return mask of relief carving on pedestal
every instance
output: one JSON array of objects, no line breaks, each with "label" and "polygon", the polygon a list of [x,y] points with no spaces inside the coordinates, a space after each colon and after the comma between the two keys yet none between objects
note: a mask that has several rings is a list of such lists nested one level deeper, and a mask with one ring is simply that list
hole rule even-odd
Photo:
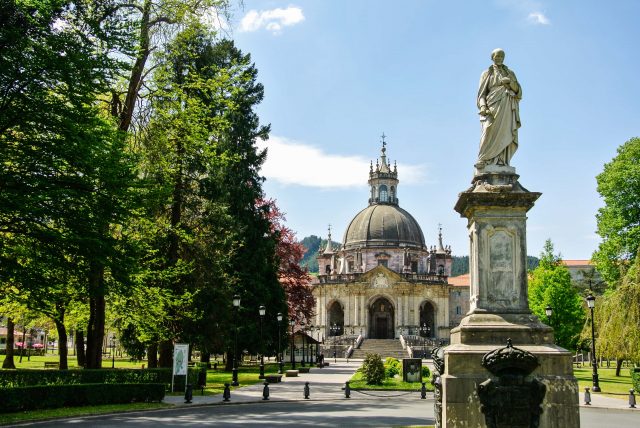
[{"label": "relief carving on pedestal", "polygon": [[495,306],[507,308],[512,306],[518,302],[519,296],[519,291],[516,282],[514,264],[516,258],[515,249],[515,238],[513,234],[505,230],[497,229],[489,232],[488,242],[489,252],[489,276],[490,274],[489,289],[487,295],[487,300]]}]

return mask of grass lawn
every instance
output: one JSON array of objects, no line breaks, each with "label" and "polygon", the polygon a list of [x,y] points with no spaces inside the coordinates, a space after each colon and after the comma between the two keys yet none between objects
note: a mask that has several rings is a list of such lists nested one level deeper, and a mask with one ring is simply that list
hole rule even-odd
[{"label": "grass lawn", "polygon": [[7,425],[21,422],[68,417],[96,415],[131,411],[157,409],[171,407],[171,405],[163,403],[134,403],[130,404],[119,404],[79,407],[55,409],[42,409],[31,411],[16,413],[0,414],[0,425]]},{"label": "grass lawn", "polygon": [[[45,356],[39,356],[33,355],[29,357],[25,354],[22,358],[22,362],[20,362],[19,350],[14,356],[14,363],[17,369],[44,369],[44,362],[58,362],[59,358],[57,354],[48,354]],[[131,362],[129,357],[115,357],[115,368],[141,368],[144,363],[146,368],[146,361]],[[69,355],[67,359],[69,369],[78,369],[76,356]],[[103,359],[103,368],[111,368],[112,364],[112,359],[106,356]],[[4,355],[0,355],[0,361],[4,360]]]},{"label": "grass lawn", "polygon": [[[622,368],[619,377],[615,377],[615,368],[598,368],[598,376],[601,393],[605,395],[614,395],[618,394],[628,395],[631,388],[632,388],[630,372],[629,368]],[[574,368],[574,375],[578,380],[580,393],[583,393],[585,387],[592,387],[592,367],[584,367],[582,368]],[[620,395],[616,396],[621,399]]]},{"label": "grass lawn", "polygon": [[[384,380],[382,385],[367,385],[365,380],[363,378],[361,372],[356,372],[350,380],[350,388],[353,389],[386,390],[411,391],[420,390],[422,386],[421,383],[413,382],[411,383],[402,381],[402,376],[397,376],[393,378],[387,378]],[[428,391],[433,391],[433,386],[425,379],[425,384]]]}]

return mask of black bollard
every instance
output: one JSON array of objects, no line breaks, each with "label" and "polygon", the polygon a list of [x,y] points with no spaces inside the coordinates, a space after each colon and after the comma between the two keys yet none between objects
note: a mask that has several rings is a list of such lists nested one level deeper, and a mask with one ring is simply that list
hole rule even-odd
[{"label": "black bollard", "polygon": [[350,388],[349,381],[345,382],[345,398],[350,398]]},{"label": "black bollard", "polygon": [[305,382],[304,393],[304,397],[305,399],[309,399],[310,392],[309,383],[310,382]]},{"label": "black bollard", "polygon": [[193,388],[192,384],[187,384],[185,389],[185,393],[184,397],[185,401],[185,404],[190,404],[193,397]]},{"label": "black bollard", "polygon": [[422,382],[421,393],[421,399],[426,399],[426,387],[425,382]]},{"label": "black bollard", "polygon": [[265,400],[269,400],[269,383],[265,381],[264,383],[263,394],[263,401]]},{"label": "black bollard", "polygon": [[630,389],[629,392],[629,407],[631,408],[635,408],[636,406],[636,399],[634,393],[634,389]]},{"label": "black bollard", "polygon": [[225,386],[223,394],[223,401],[227,402],[230,401],[230,392],[229,383],[224,383]]},{"label": "black bollard", "polygon": [[586,405],[590,405],[591,403],[591,395],[589,389],[589,387],[585,387],[584,400],[584,404]]}]

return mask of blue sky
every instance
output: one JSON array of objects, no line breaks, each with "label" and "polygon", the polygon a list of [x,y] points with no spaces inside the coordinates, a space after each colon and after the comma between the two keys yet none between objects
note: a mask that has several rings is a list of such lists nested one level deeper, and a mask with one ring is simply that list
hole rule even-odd
[{"label": "blue sky", "polygon": [[499,46],[506,51],[505,64],[514,70],[522,86],[520,146],[512,161],[524,187],[543,194],[528,216],[528,254],[538,255],[548,237],[566,259],[589,259],[598,244],[595,214],[602,203],[596,190],[595,177],[616,154],[616,148],[633,136],[640,136],[640,25],[640,1],[431,1],[321,0],[288,2],[244,0],[244,7],[235,9],[229,32],[243,51],[251,54],[265,88],[265,99],[258,109],[262,122],[272,125],[268,159],[263,169],[266,192],[286,214],[288,226],[301,238],[313,234],[326,237],[327,224],[332,224],[334,240],[340,240],[351,218],[368,204],[368,164],[379,156],[381,133],[387,134],[388,157],[398,163],[400,204],[418,220],[429,246],[436,243],[438,223],[442,223],[444,239],[456,255],[468,255],[466,221],[453,210],[458,193],[469,188],[481,130],[475,105],[479,74],[491,64],[490,52]]}]

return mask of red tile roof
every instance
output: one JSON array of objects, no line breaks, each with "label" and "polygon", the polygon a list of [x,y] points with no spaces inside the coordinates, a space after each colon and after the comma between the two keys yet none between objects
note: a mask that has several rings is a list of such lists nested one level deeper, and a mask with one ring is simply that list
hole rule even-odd
[{"label": "red tile roof", "polygon": [[565,266],[570,267],[586,266],[590,266],[592,264],[590,260],[562,260],[562,262]]},{"label": "red tile roof", "polygon": [[467,286],[467,288],[470,284],[470,274],[468,273],[466,274],[465,274],[453,277],[449,277],[448,280],[449,285],[456,286]]}]

